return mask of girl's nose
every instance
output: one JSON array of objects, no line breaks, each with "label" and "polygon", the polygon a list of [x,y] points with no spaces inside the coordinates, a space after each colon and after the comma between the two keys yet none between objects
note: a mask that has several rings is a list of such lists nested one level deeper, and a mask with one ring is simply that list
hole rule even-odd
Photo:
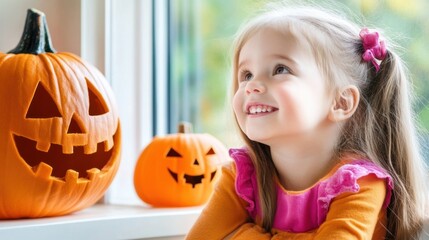
[{"label": "girl's nose", "polygon": [[249,94],[254,93],[259,94],[265,92],[265,86],[261,82],[254,79],[250,81],[249,81],[246,86],[246,93]]}]

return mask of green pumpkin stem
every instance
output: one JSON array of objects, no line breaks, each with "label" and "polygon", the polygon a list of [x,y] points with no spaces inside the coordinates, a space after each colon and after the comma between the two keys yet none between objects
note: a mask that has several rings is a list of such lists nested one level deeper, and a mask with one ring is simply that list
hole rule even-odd
[{"label": "green pumpkin stem", "polygon": [[18,43],[17,47],[9,51],[8,53],[19,54],[33,54],[37,55],[43,53],[54,53],[56,52],[52,45],[51,40],[48,29],[46,18],[44,13],[36,9],[28,9],[27,14],[26,20],[23,33],[19,43]]},{"label": "green pumpkin stem", "polygon": [[178,133],[191,133],[193,132],[192,128],[192,124],[188,122],[180,122],[178,125]]}]

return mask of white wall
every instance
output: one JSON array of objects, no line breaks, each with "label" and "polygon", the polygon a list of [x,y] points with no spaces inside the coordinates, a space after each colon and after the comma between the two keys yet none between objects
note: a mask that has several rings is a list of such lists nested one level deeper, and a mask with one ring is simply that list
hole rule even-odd
[{"label": "white wall", "polygon": [[81,0],[47,0],[0,0],[0,52],[6,52],[16,47],[21,37],[23,30],[26,16],[28,8],[35,8],[45,13],[47,17],[48,24],[52,39],[53,44],[57,51],[65,51],[74,53],[80,56],[81,50],[81,33],[80,29],[81,19]]}]

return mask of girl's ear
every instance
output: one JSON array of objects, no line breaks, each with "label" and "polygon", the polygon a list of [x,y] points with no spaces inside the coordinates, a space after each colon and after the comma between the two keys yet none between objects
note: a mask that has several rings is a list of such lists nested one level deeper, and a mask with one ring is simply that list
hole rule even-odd
[{"label": "girl's ear", "polygon": [[360,95],[359,91],[357,87],[353,85],[349,85],[339,91],[337,95],[334,100],[329,113],[329,119],[332,121],[337,122],[345,120],[351,117],[355,112],[359,103]]}]

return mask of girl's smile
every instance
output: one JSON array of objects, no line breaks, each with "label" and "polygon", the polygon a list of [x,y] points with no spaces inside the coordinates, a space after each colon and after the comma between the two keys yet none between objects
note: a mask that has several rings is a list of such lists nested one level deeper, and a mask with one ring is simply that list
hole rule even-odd
[{"label": "girl's smile", "polygon": [[278,108],[268,105],[261,103],[253,102],[255,103],[248,103],[246,107],[246,112],[248,115],[257,116],[261,116],[272,113],[279,110],[278,109]]}]

